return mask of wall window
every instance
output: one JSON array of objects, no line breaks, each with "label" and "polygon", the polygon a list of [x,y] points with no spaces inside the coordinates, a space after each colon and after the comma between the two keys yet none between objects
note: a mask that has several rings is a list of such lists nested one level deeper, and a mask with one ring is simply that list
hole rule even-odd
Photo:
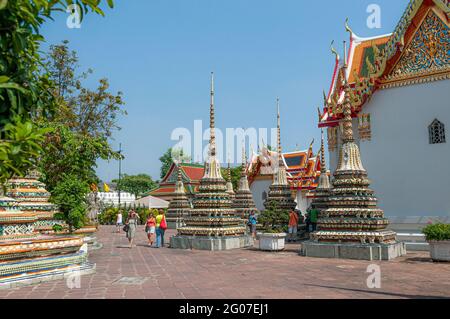
[{"label": "wall window", "polygon": [[445,125],[436,119],[428,126],[429,132],[429,143],[432,144],[437,144],[444,143],[446,142],[445,137]]}]

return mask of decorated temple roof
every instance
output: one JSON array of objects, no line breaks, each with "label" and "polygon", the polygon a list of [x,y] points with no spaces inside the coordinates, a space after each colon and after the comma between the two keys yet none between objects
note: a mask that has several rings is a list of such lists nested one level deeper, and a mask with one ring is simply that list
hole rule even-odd
[{"label": "decorated temple roof", "polygon": [[[192,194],[196,192],[200,183],[200,179],[204,176],[204,166],[200,164],[185,163],[181,163],[180,165],[182,176],[183,181],[186,193]],[[177,178],[177,166],[173,162],[168,171],[160,183],[159,187],[156,188],[150,191],[147,195],[158,196],[171,196],[175,191],[175,186]]]},{"label": "decorated temple roof", "polygon": [[[292,152],[282,153],[282,157],[286,170],[288,182],[290,183],[292,187],[299,189],[306,189],[311,190],[318,186],[317,185],[321,167],[320,156],[313,154],[312,146],[306,150]],[[271,151],[266,148],[263,148],[260,154],[252,154],[250,162],[247,169],[249,177],[249,183],[251,184],[259,177],[268,178],[272,178],[277,161],[278,153],[274,151]]]},{"label": "decorated temple roof", "polygon": [[356,35],[347,24],[346,28],[350,35],[349,49],[345,51],[342,60],[334,48],[331,49],[335,55],[335,65],[328,94],[324,94],[324,105],[322,110],[319,109],[319,127],[336,126],[342,118],[342,106],[344,99],[343,83],[345,78],[350,85],[350,97],[353,117],[357,116],[364,105],[377,90],[394,87],[450,78],[450,0],[412,0],[409,4],[393,33],[369,38],[362,38]]}]

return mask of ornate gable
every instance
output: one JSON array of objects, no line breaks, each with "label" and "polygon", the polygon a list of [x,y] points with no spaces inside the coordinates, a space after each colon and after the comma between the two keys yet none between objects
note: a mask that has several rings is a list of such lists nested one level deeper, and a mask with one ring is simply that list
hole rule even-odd
[{"label": "ornate gable", "polygon": [[412,37],[410,41],[403,50],[402,54],[395,66],[391,70],[388,75],[383,77],[381,81],[383,88],[424,82],[450,78],[450,30],[449,25],[445,22],[431,9],[430,9],[423,19],[422,23]]}]

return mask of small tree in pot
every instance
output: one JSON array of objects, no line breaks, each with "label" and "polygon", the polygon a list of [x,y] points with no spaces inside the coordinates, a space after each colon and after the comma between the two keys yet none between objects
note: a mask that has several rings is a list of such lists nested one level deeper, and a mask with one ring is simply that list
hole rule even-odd
[{"label": "small tree in pot", "polygon": [[286,230],[289,219],[289,212],[286,210],[280,209],[276,201],[271,201],[268,206],[268,208],[261,212],[258,218],[258,222],[262,225],[262,233],[259,234],[259,247],[261,250],[278,251],[283,250],[285,245]]},{"label": "small tree in pot", "polygon": [[430,247],[430,251],[431,257],[434,261],[450,261],[450,224],[437,223],[435,224],[431,224],[427,226],[422,230],[425,235]]}]

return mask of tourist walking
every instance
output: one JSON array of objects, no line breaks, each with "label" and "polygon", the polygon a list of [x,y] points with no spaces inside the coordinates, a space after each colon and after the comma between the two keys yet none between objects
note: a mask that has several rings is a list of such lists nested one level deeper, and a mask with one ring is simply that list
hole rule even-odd
[{"label": "tourist walking", "polygon": [[123,225],[123,219],[122,212],[123,211],[119,210],[117,215],[116,218],[116,232],[119,233],[120,233],[120,230]]},{"label": "tourist walking", "polygon": [[147,219],[146,224],[145,230],[147,234],[148,240],[148,245],[151,246],[153,245],[155,239],[156,227],[156,220],[154,215],[152,214],[154,213],[150,213]]},{"label": "tourist walking", "polygon": [[167,230],[167,225],[165,217],[165,213],[163,209],[160,209],[158,214],[155,219],[156,219],[156,246],[157,248],[162,247],[164,247],[164,235],[166,228]]},{"label": "tourist walking", "polygon": [[288,233],[288,242],[295,241],[296,242],[298,229],[299,215],[297,211],[297,210],[292,209],[289,213]]},{"label": "tourist walking", "polygon": [[257,219],[254,211],[251,211],[248,219],[248,223],[250,230],[252,238],[255,239],[256,237],[256,231]]},{"label": "tourist walking", "polygon": [[129,241],[130,247],[131,249],[133,246],[133,241],[135,236],[138,223],[139,216],[134,210],[130,210],[126,221],[127,229],[127,235],[126,235]]}]

